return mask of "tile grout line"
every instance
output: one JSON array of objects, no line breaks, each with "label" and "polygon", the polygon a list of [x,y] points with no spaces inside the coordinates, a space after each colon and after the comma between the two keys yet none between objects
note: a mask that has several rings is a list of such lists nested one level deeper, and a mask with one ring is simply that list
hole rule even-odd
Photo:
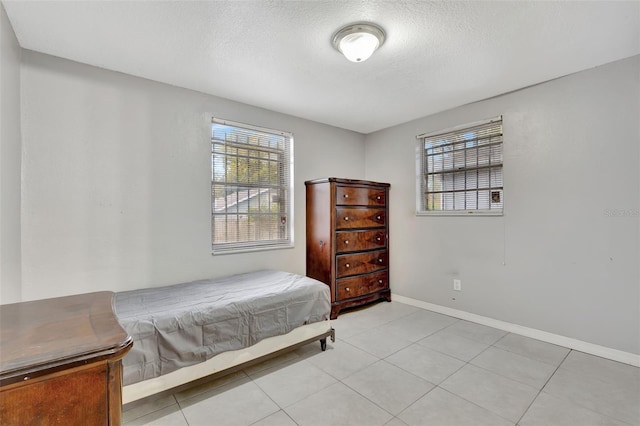
[{"label": "tile grout line", "polygon": [[[309,362],[312,366],[330,377],[336,381],[326,386],[321,388],[299,400],[296,401],[288,405],[287,407],[290,407],[306,399],[311,397],[333,385],[341,381],[325,371],[319,367],[314,365],[308,361],[303,359],[302,361]],[[280,404],[273,399],[267,392],[267,391],[260,386],[253,378],[247,375],[250,379],[258,388],[263,393],[282,411],[289,417],[290,417],[286,410],[286,407],[280,405]],[[283,365],[279,366],[271,367],[274,369],[279,369],[283,367]],[[297,426],[297,422],[293,421],[295,422]]]},{"label": "tile grout line", "polygon": [[420,400],[432,392],[433,392],[434,389],[438,389],[439,387],[438,385],[434,385],[434,387],[432,388],[423,395],[421,396],[406,407],[397,414],[393,416],[404,422],[403,420],[399,418],[399,416]]},{"label": "tile grout line", "polygon": [[[365,395],[364,395],[357,390],[353,388],[346,383],[345,383],[340,380],[340,383],[366,400],[371,403],[378,408],[392,416],[392,419],[397,416],[404,411],[409,407],[422,398],[428,394],[437,387],[436,385],[420,396],[397,414],[392,413]],[[379,361],[384,361],[383,359],[379,359]],[[418,376],[413,375],[417,378]]]},{"label": "tile grout line", "polygon": [[[440,387],[441,384],[454,374],[466,366],[469,365],[479,368],[481,368],[469,363],[470,361],[491,347],[510,333],[506,333],[491,344],[488,344],[479,340],[471,339],[464,336],[460,336],[459,334],[450,332],[450,333],[462,338],[478,343],[487,344],[487,347],[468,361],[462,360],[445,353],[434,350],[434,352],[440,353],[451,358],[462,362],[463,364],[438,384],[434,384],[434,387],[414,401],[402,410],[398,415],[402,413],[412,405],[435,389],[438,388],[493,414],[508,421],[512,421],[490,410],[447,390],[447,389]],[[404,371],[422,380],[429,381],[418,376],[413,373],[385,360],[389,357],[401,351],[414,344],[420,345],[416,341],[409,344],[382,358],[354,345],[351,345],[370,354],[378,358],[378,361],[384,361],[399,368]],[[349,388],[384,411],[397,418],[397,416],[385,409],[356,390],[350,387],[341,380],[339,381]],[[464,320],[458,320],[448,325],[443,327],[424,337],[425,338],[447,329],[459,323]],[[362,332],[368,331],[377,327],[373,327],[370,329]],[[512,379],[508,379],[515,382],[520,383]],[[491,372],[492,373],[498,375],[497,373]],[[428,350],[431,349],[424,347]],[[392,322],[393,320],[386,323]],[[505,377],[500,375],[498,376]]]},{"label": "tile grout line", "polygon": [[553,372],[545,382],[531,402],[524,411],[516,423],[518,426],[531,407],[535,402],[543,391],[549,382],[560,368],[562,364],[573,350],[571,348],[569,351],[558,365]]},{"label": "tile grout line", "polygon": [[178,407],[182,416],[184,419],[187,426],[190,426],[188,419],[187,419],[185,414],[182,409],[178,402]]},{"label": "tile grout line", "polygon": [[[493,348],[533,361],[552,366],[553,364],[516,352],[514,352],[508,349],[496,346],[496,344],[512,333],[507,333],[492,344],[490,345],[468,361],[470,365],[488,372],[521,384],[534,388],[531,384],[520,381],[489,369],[472,363],[472,361],[491,348]],[[549,381],[572,351],[572,349],[557,345],[558,346],[567,349],[567,353],[558,364],[542,386],[539,391],[540,393]],[[535,398],[539,395],[538,393]]]},{"label": "tile grout line", "polygon": [[[634,424],[628,423],[626,419],[624,420],[615,417],[609,414],[597,410],[591,406],[572,400],[569,398],[555,394],[549,393],[547,394],[551,397],[556,398],[574,405],[578,407],[589,411],[605,418],[610,419],[619,423],[630,426],[638,426]],[[574,349],[570,349],[568,354],[563,359],[558,367],[543,387],[544,388],[566,360],[572,352],[589,355],[590,356],[625,365],[624,363],[620,363],[619,361],[611,360],[596,355],[588,354],[579,350]],[[565,367],[563,370],[571,374],[579,374],[579,372]],[[600,383],[605,383],[612,384],[612,383],[597,377],[591,377]],[[639,367],[629,366],[635,369]]]},{"label": "tile grout line", "polygon": [[[173,403],[165,406],[160,407],[144,413],[126,421],[127,422],[122,422],[123,426],[145,416],[159,411],[165,409],[174,405],[178,405],[178,408],[181,409],[180,405],[178,403],[177,399],[175,398],[175,394],[170,394],[174,401]],[[147,403],[140,405],[129,410],[122,411],[122,416],[124,419],[124,414],[129,411],[132,411],[137,408],[145,405]],[[158,399],[152,400],[148,403],[162,399],[158,398]]]},{"label": "tile grout line", "polygon": [[[507,333],[499,338],[494,342],[490,344],[476,340],[457,335],[456,333],[452,333],[456,336],[480,343],[489,345],[467,361],[459,360],[465,362],[462,366],[449,375],[431,390],[438,388],[465,401],[491,413],[507,421],[512,422],[513,420],[507,418],[491,410],[452,392],[446,388],[439,386],[449,378],[462,369],[467,366],[471,366],[506,379],[535,389],[533,386],[519,381],[471,363],[476,358],[491,348],[502,349],[494,345],[512,333]],[[554,371],[549,377],[545,383],[538,392],[532,401],[515,424],[516,426],[518,423],[526,413],[546,384],[557,370],[568,355],[568,353],[558,365]],[[529,359],[533,359],[514,352],[506,351]],[[445,353],[442,353],[456,359],[460,360]]]},{"label": "tile grout line", "polygon": [[[387,361],[384,359],[416,343],[410,341],[409,345],[404,346],[401,348],[382,358],[375,354],[373,354],[366,350],[350,343],[345,340],[342,340],[351,346],[368,354],[376,358],[376,361],[369,365],[372,365],[378,362],[383,361],[400,369],[415,377],[425,381],[434,385],[433,387],[413,401],[406,407],[397,414],[393,414],[383,407],[347,384],[342,381],[354,375],[368,366],[350,374],[346,377],[337,381],[343,385],[374,405],[375,406],[392,416],[388,423],[409,407],[429,393],[438,386],[430,382]],[[386,325],[396,320],[414,314],[413,313],[402,316],[383,324]],[[362,333],[380,327],[377,326],[361,332]],[[350,336],[348,337],[350,338],[356,335]]]},{"label": "tile grout line", "polygon": [[[467,399],[462,396],[455,393],[445,388],[440,386],[443,383],[459,371],[468,366],[480,368],[471,363],[471,361],[494,345],[490,344],[476,355],[467,361],[463,361],[464,363],[461,367],[451,374],[445,379],[438,384],[437,384],[435,388],[439,388],[443,391],[448,393],[486,411],[491,413],[507,421],[511,422],[512,420],[507,418],[502,415],[495,412],[474,402]],[[484,369],[483,370],[496,374],[498,374],[488,370]],[[496,341],[496,342],[500,340],[506,336],[506,335]],[[517,426],[517,422],[513,424]],[[463,338],[463,336],[457,336]]]},{"label": "tile grout line", "polygon": [[[462,396],[455,393],[450,390],[447,389],[438,385],[433,389],[437,388],[452,395],[466,402],[475,406],[496,416],[509,422],[512,422],[513,420],[507,418],[502,415],[495,412],[487,408],[482,406],[475,402],[467,399]],[[514,423],[515,426],[518,423]]]},{"label": "tile grout line", "polygon": [[375,358],[377,360],[359,369],[352,372],[342,379],[335,376],[334,375],[318,366],[316,366],[330,375],[340,382],[344,379],[351,376],[377,362],[381,360],[378,356],[367,351],[343,339],[339,339],[343,345],[345,344],[358,351],[360,351]]},{"label": "tile grout line", "polygon": [[[555,362],[551,363],[517,352],[512,351],[509,347],[502,347],[496,346],[510,335],[515,333],[506,333],[490,344],[451,332],[449,328],[465,320],[459,319],[451,324],[434,331],[416,341],[410,339],[408,344],[383,357],[374,354],[351,343],[351,338],[378,328],[385,327],[394,322],[413,315],[416,312],[411,312],[392,319],[388,320],[381,324],[360,331],[351,336],[344,338],[338,338],[342,345],[346,345],[363,353],[371,356],[375,361],[372,363],[348,374],[347,376],[340,379],[312,362],[305,356],[299,355],[300,359],[309,363],[335,380],[333,383],[311,394],[292,404],[286,405],[289,407],[314,395],[324,390],[336,383],[339,383],[372,404],[383,412],[391,416],[387,423],[392,422],[396,419],[400,422],[404,422],[399,416],[422,399],[426,397],[436,389],[447,393],[471,404],[483,410],[507,421],[512,425],[516,426],[520,424],[540,396],[571,354],[571,352],[580,352],[565,347],[561,345],[555,345],[563,348],[568,351],[562,358],[558,364],[553,369]],[[539,389],[535,393],[531,392],[534,396],[516,422],[492,411],[484,407],[466,399],[440,386],[461,370],[469,365],[473,367],[520,384],[528,386],[536,390],[538,385],[534,386],[471,363],[491,348],[493,348],[534,361],[549,365],[553,368],[548,369],[549,375]],[[384,361],[395,367],[399,368],[403,371],[434,386],[414,400],[396,414],[392,413],[347,384],[343,381],[374,364],[380,361]],[[461,366],[449,374],[437,384],[421,377],[416,374],[388,361],[388,358],[406,349],[413,345],[418,345],[418,346],[461,362]],[[457,337],[486,345],[487,346],[468,360],[461,359],[446,353],[430,347],[421,345],[417,342],[444,331]],[[249,375],[245,372],[245,377],[255,384],[268,399],[274,403],[278,410],[257,420],[250,424],[253,425],[277,413],[277,411],[282,411],[285,416],[290,419],[292,425],[300,425],[289,414],[284,407],[282,407],[263,389],[255,382],[254,378]],[[179,402],[175,394],[171,394],[172,397],[187,425],[189,424],[180,401]],[[607,418],[626,423],[577,403],[577,406],[579,406]],[[134,422],[140,417],[157,412],[165,408],[172,407],[171,403],[168,407],[160,408],[144,415],[131,419],[127,423]],[[287,365],[275,365],[266,370],[272,369],[276,370],[284,367]],[[545,391],[545,396],[558,397]],[[429,311],[420,307],[419,310]],[[405,400],[410,400],[413,398],[405,398]],[[562,371],[567,371],[564,367]],[[530,352],[536,354],[538,352]],[[518,347],[512,347],[518,349]]]},{"label": "tile grout line", "polygon": [[[439,386],[439,384],[435,384],[409,371],[386,360],[389,357],[415,344],[416,345],[423,347],[428,350],[432,350],[430,348],[422,346],[416,341],[412,341],[409,345],[403,347],[382,358],[354,345],[350,345],[378,358],[377,362],[382,361],[386,362],[419,379],[435,385],[432,388],[412,402],[397,414],[393,414],[370,399],[369,398],[340,380],[340,382],[358,394],[395,418],[414,404],[419,400],[423,398],[434,390],[438,388],[479,407],[503,418],[503,417],[489,410],[463,398],[461,396],[454,394],[447,390]],[[464,360],[461,360],[448,354],[434,350],[434,352],[447,356],[455,360],[462,362],[463,364],[439,383],[442,383],[454,374],[470,363]],[[435,331],[420,339],[421,340],[444,330],[458,323],[463,320],[458,320],[453,323],[443,327]],[[488,348],[493,346],[490,343],[481,353],[488,349]],[[471,339],[467,339],[480,343],[486,343]],[[350,377],[353,373],[346,377]],[[345,343],[350,344],[350,343],[345,341]],[[463,336],[457,336],[463,338]],[[502,336],[499,340],[505,336]],[[453,333],[451,334],[458,335]],[[507,420],[511,420],[504,418]]]}]

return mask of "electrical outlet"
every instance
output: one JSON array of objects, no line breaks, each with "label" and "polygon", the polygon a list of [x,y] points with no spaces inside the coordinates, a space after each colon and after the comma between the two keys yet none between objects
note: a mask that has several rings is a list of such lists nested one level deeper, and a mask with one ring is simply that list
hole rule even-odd
[{"label": "electrical outlet", "polygon": [[456,291],[461,291],[461,280],[457,279],[454,279],[453,282],[453,289]]}]

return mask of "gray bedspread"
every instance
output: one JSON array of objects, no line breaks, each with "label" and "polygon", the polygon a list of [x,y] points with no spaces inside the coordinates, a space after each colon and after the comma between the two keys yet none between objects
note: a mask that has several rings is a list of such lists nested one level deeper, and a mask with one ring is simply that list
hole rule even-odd
[{"label": "gray bedspread", "polygon": [[310,278],[277,270],[263,270],[255,272],[214,279],[203,280],[163,287],[151,288],[115,293],[115,308],[118,319],[123,327],[133,338],[134,346],[124,358],[124,386],[165,374],[183,367],[202,362],[221,352],[248,347],[265,338],[285,334],[302,325],[328,319],[330,311],[329,286]]}]

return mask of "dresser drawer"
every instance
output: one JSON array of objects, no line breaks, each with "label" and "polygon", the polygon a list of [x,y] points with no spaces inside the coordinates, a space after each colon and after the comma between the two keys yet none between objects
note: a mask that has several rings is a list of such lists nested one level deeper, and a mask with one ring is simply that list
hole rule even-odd
[{"label": "dresser drawer", "polygon": [[340,255],[336,257],[336,261],[337,277],[341,277],[372,272],[378,270],[387,268],[388,262],[388,254],[386,250],[379,250],[377,251],[362,253]]},{"label": "dresser drawer", "polygon": [[338,294],[338,300],[346,299],[360,296],[372,293],[383,289],[388,288],[388,271],[382,271],[357,277],[345,278],[337,280]]},{"label": "dresser drawer", "polygon": [[386,205],[386,193],[385,189],[375,189],[358,187],[340,186],[336,186],[336,205],[351,205],[374,206],[382,206]]},{"label": "dresser drawer", "polygon": [[386,209],[360,208],[338,207],[336,209],[336,229],[349,229],[360,228],[381,227],[386,225]]},{"label": "dresser drawer", "polygon": [[386,247],[387,236],[385,230],[371,230],[369,231],[341,231],[336,233],[336,252],[341,253],[373,249]]}]

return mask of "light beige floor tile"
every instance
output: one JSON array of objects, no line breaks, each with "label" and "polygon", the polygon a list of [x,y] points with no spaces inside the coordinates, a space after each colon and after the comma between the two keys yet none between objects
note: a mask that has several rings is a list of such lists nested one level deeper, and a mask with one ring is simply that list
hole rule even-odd
[{"label": "light beige floor tile", "polygon": [[529,385],[540,390],[558,367],[548,364],[514,353],[503,350],[492,346],[469,362],[477,366],[501,375],[516,381]]},{"label": "light beige floor tile", "polygon": [[439,352],[446,354],[463,361],[469,361],[491,345],[466,338],[450,332],[445,329],[433,334],[417,342],[419,344]]},{"label": "light beige floor tile", "polygon": [[[481,325],[456,319],[396,302],[383,302],[340,314],[339,319],[332,321],[338,340],[322,352],[317,342],[212,382],[132,407],[123,413],[123,424],[180,426],[231,425],[277,426],[311,425],[402,426],[407,425],[468,426],[512,426],[521,418],[519,426],[609,426],[640,425],[640,369]],[[547,382],[541,393],[536,391]]]},{"label": "light beige floor tile", "polygon": [[537,395],[538,390],[532,387],[468,364],[444,381],[440,386],[450,392],[516,423]]},{"label": "light beige floor tile", "polygon": [[404,337],[393,334],[390,334],[380,329],[372,329],[344,339],[349,343],[381,359],[386,357],[412,344],[412,342]]},{"label": "light beige floor tile", "polygon": [[508,333],[507,332],[490,327],[462,320],[446,328],[447,332],[453,333],[466,338],[488,344],[493,344]]},{"label": "light beige floor tile", "polygon": [[[339,380],[344,378],[378,361],[378,358],[344,341],[340,341],[332,346],[328,345],[327,350],[318,354],[314,353],[312,356],[306,357],[302,355],[306,360],[329,374]],[[305,348],[305,354],[309,353]]]},{"label": "light beige floor tile", "polygon": [[570,349],[511,333],[509,333],[499,340],[494,346],[521,355],[549,364],[557,366],[560,364],[570,351]]},{"label": "light beige floor tile", "polygon": [[173,405],[135,419],[129,422],[122,423],[127,426],[189,426],[177,403]]},{"label": "light beige floor tile", "polygon": [[448,426],[512,426],[516,423],[503,418],[490,411],[476,405],[440,388],[435,388],[430,392],[401,413],[398,417],[407,424],[413,426],[421,425]]},{"label": "light beige floor tile", "polygon": [[183,414],[190,426],[221,425],[219,426],[249,425],[278,411],[279,407],[253,382],[247,379],[229,384],[180,402]]},{"label": "light beige floor tile", "polygon": [[151,399],[139,405],[136,405],[129,409],[123,412],[123,418],[122,416],[123,423],[129,422],[133,420],[151,413],[173,405],[177,402],[174,395],[170,394],[159,398]]},{"label": "light beige floor tile", "polygon": [[382,302],[362,307],[355,310],[349,310],[341,312],[337,319],[331,321],[332,325],[336,330],[336,336],[340,339],[347,338],[365,331],[378,328],[394,320],[421,310],[417,308],[404,304],[395,302]]},{"label": "light beige floor tile", "polygon": [[400,303],[388,302],[382,302],[362,307],[354,311],[350,310],[344,311],[335,320],[331,320],[331,326],[336,329],[336,337],[342,339],[350,337],[368,330],[379,328],[390,322],[421,310],[418,308]]},{"label": "light beige floor tile", "polygon": [[604,416],[586,408],[574,404],[568,401],[554,397],[542,391],[520,421],[519,426],[625,426],[626,424],[609,417]]},{"label": "light beige floor tile", "polygon": [[397,302],[389,302],[383,301],[370,305],[366,310],[362,311],[367,315],[378,318],[383,318],[388,322],[416,312],[423,311],[425,310],[413,306]]},{"label": "light beige floor tile", "polygon": [[342,383],[338,382],[286,408],[287,414],[300,426],[327,426],[331,425],[350,426],[372,426],[383,425],[391,419],[391,415]]},{"label": "light beige floor tile", "polygon": [[242,371],[238,371],[211,381],[195,386],[189,388],[179,392],[175,393],[175,397],[178,402],[180,402],[198,395],[240,380],[247,380],[247,375]]},{"label": "light beige floor tile", "polygon": [[385,426],[408,426],[408,425],[397,417],[393,417],[390,421],[385,424]]},{"label": "light beige floor tile", "polygon": [[342,382],[371,401],[392,414],[396,415],[424,395],[433,388],[433,384],[384,361],[380,361],[346,378]]},{"label": "light beige floor tile", "polygon": [[[300,361],[300,355],[294,351],[290,351],[276,357],[272,358],[260,363],[252,365],[243,369],[246,374],[250,376],[254,375],[262,371],[270,369],[275,367],[279,367],[293,364],[294,363]],[[318,351],[319,349],[319,345],[318,343]]]},{"label": "light beige floor tile", "polygon": [[296,423],[282,410],[280,410],[255,423],[252,424],[252,426],[296,426]]},{"label": "light beige floor tile", "polygon": [[420,340],[434,333],[459,321],[458,319],[425,310],[421,310],[392,321],[380,327],[381,331],[402,337],[413,342]]},{"label": "light beige floor tile", "polygon": [[545,392],[601,414],[631,424],[640,425],[640,389],[637,382],[631,381],[605,381],[585,373],[565,369],[561,366],[552,377],[544,388]]},{"label": "light beige floor tile", "polygon": [[379,327],[387,322],[385,319],[364,318],[359,312],[349,312],[341,313],[337,319],[331,321],[331,326],[335,329],[336,339],[343,339],[368,330]]},{"label": "light beige floor tile", "polygon": [[384,359],[386,361],[430,382],[436,384],[440,383],[460,368],[466,364],[464,362],[444,354],[430,350],[430,349],[417,344],[413,344]]},{"label": "light beige floor tile", "polygon": [[255,383],[272,399],[282,408],[286,407],[336,382],[335,378],[309,362],[304,360],[288,366],[262,371],[253,377]]},{"label": "light beige floor tile", "polygon": [[[322,355],[325,352],[321,350],[321,346],[319,341],[314,341],[298,348],[293,352],[303,359],[308,359],[309,357]],[[330,336],[326,340],[327,345],[325,350],[333,349],[337,343],[332,342]]]},{"label": "light beige floor tile", "polygon": [[560,368],[572,371],[595,378],[599,380],[611,383],[618,383],[624,386],[640,388],[640,368],[592,355],[577,351],[572,351],[561,364]]}]

